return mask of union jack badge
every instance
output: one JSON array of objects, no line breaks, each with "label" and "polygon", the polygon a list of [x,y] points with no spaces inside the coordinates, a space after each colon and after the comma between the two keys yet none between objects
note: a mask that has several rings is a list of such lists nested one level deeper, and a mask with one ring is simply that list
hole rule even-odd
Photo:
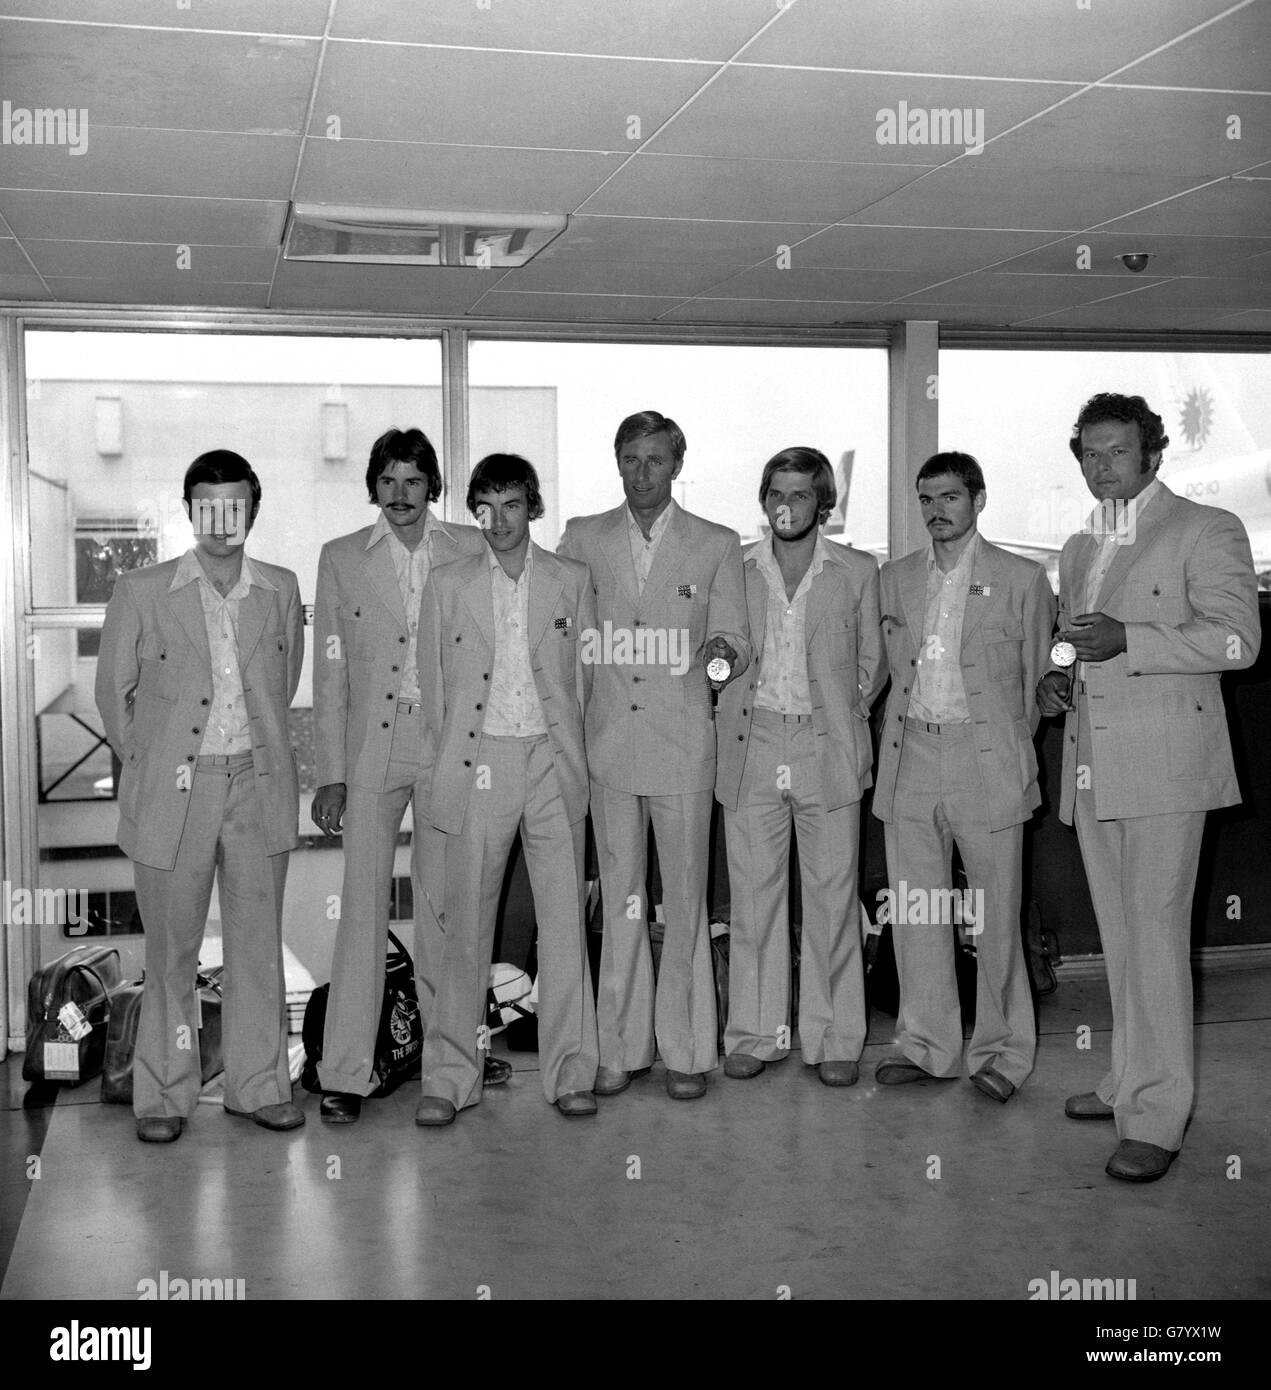
[{"label": "union jack badge", "polygon": [[991,586],[978,584],[973,584],[969,586],[969,594],[973,596],[982,596],[986,597],[991,596]]},{"label": "union jack badge", "polygon": [[697,592],[697,584],[682,584],[677,587],[677,595],[682,598],[692,598],[696,596]]},{"label": "union jack badge", "polygon": [[563,617],[558,617],[554,619],[554,628],[567,634],[572,630],[572,619],[567,616]]}]

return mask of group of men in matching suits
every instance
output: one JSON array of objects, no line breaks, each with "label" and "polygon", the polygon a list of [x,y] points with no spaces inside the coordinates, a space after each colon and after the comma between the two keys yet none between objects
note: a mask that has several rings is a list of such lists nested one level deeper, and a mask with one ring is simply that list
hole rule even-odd
[{"label": "group of men in matching suits", "polygon": [[[1133,1182],[1162,1177],[1179,1147],[1192,1100],[1189,914],[1205,809],[1239,801],[1218,680],[1258,655],[1256,582],[1244,527],[1231,514],[1176,498],[1155,476],[1168,438],[1142,398],[1101,394],[1084,406],[1069,442],[1099,507],[1063,551],[1058,612],[1042,567],[991,544],[977,532],[988,489],[974,457],[946,451],[924,462],[915,484],[930,543],[886,565],[820,534],[836,499],[832,467],[817,449],[786,448],[765,464],[758,492],[770,532],[742,553],[736,533],[684,511],[671,496],[687,447],[676,422],[650,410],[623,420],[614,447],[626,501],[612,511],[569,521],[555,556],[528,538],[544,507],[534,467],[516,455],[494,454],[477,465],[466,498],[478,527],[441,524],[429,509],[442,490],[436,454],[420,430],[388,431],[373,447],[366,480],[377,523],[323,546],[316,601],[314,685],[319,787],[311,815],[324,834],[344,833],[345,875],[321,1068],[323,1119],[351,1123],[372,1091],[394,843],[411,804],[416,963],[425,1038],[417,1124],[446,1125],[508,1071],[489,1051],[484,1006],[500,887],[514,835],[522,833],[539,929],[540,1072],[545,1095],[565,1117],[588,1116],[662,1056],[671,1098],[701,1097],[718,1059],[706,891],[712,799],[723,805],[733,910],[725,1075],[750,1079],[791,1052],[788,902],[791,828],[797,837],[803,911],[797,1028],[803,1059],[829,1087],[855,1084],[866,1031],[857,882],[861,798],[870,785],[885,834],[901,1004],[894,1052],[875,1073],[882,1085],[957,1077],[964,1063],[952,924],[966,925],[976,939],[977,1013],[964,1061],[978,1091],[1007,1103],[1033,1070],[1037,1034],[1020,933],[1023,829],[1041,801],[1034,737],[1041,716],[1067,715],[1060,816],[1076,825],[1107,959],[1114,1017],[1111,1070],[1094,1093],[1068,1099],[1070,1117],[1115,1120],[1120,1144],[1106,1171]],[[143,1140],[175,1140],[197,1097],[198,1053],[175,1048],[175,1030],[192,1017],[194,967],[215,869],[220,868],[227,969],[226,1108],[275,1129],[304,1122],[287,1085],[280,950],[282,884],[296,833],[296,775],[284,722],[303,648],[294,576],[243,555],[261,489],[246,461],[219,450],[192,464],[184,483],[197,543],[183,558],[121,577],[107,614],[96,690],[109,738],[123,759],[119,842],[135,861],[149,976],[137,1049],[136,1115]],[[593,999],[584,932],[583,827],[591,809],[605,912],[599,986]],[[661,872],[664,943],[655,981],[644,861],[652,824]],[[890,673],[876,777],[868,718]],[[240,525],[198,524],[208,507],[232,511]],[[952,889],[955,844],[969,890]]]}]

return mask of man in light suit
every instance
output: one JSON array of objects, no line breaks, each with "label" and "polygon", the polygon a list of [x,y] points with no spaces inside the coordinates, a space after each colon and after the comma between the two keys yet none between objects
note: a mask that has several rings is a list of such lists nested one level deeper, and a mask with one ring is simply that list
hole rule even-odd
[{"label": "man in light suit", "polygon": [[223,1037],[226,1111],[278,1131],[302,1125],[304,1114],[291,1102],[281,939],[283,898],[289,852],[298,842],[298,782],[286,717],[303,661],[303,620],[294,573],[247,557],[242,547],[259,511],[262,486],[247,460],[225,449],[201,454],[186,472],[182,499],[194,526],[195,546],[181,557],[119,576],[102,627],[95,695],[108,740],[121,761],[118,842],[134,863],[135,889],[145,932],[146,979],[134,1056],[133,1085],[138,1137],[145,1142],[174,1142],[197,1105],[201,1084],[195,976],[214,880],[219,876],[225,970]]},{"label": "man in light suit", "polygon": [[[706,896],[711,806],[716,764],[716,740],[710,692],[741,676],[751,658],[738,534],[681,509],[671,498],[672,483],[682,469],[686,443],[678,424],[652,410],[625,418],[616,433],[615,452],[627,502],[612,511],[569,520],[557,554],[584,561],[590,569],[600,623],[593,694],[585,718],[591,801],[605,913],[597,1012],[601,1062],[595,1088],[598,1095],[615,1095],[652,1064],[655,1043],[666,1065],[668,1095],[681,1100],[705,1094],[707,1073],[717,1065],[716,1017]],[[646,845],[652,819],[664,892],[665,934],[655,994],[646,902]],[[711,681],[705,667],[716,656],[729,664],[727,675]]]},{"label": "man in light suit", "polygon": [[767,461],[758,491],[772,534],[748,547],[743,556],[749,626],[755,656],[748,679],[733,684],[719,697],[716,796],[724,807],[731,896],[726,1075],[745,1080],[788,1054],[790,985],[788,907],[791,824],[797,829],[802,890],[799,1037],[803,1059],[827,1086],[854,1085],[866,1032],[857,883],[861,796],[873,781],[869,710],[886,679],[880,630],[878,565],[871,555],[824,540],[819,531],[837,502],[833,471],[825,454],[811,448],[789,448]]},{"label": "man in light suit", "polygon": [[533,895],[538,936],[538,1019],[540,1071],[545,1096],[568,1119],[596,1114],[594,1083],[598,1060],[594,1003],[585,937],[583,881],[588,779],[582,727],[591,674],[582,657],[582,636],[595,627],[594,597],[585,565],[546,552],[529,539],[529,523],[544,514],[539,481],[532,464],[517,455],[495,454],[480,461],[469,482],[468,507],[480,520],[489,549],[437,572],[426,598],[420,641],[427,665],[425,700],[430,725],[440,730],[429,813],[446,838],[446,913],[435,1004],[425,1037],[418,1125],[444,1125],[482,1098],[482,1055],[488,1040],[484,1011],[499,900],[509,853],[519,828]]},{"label": "man in light suit", "polygon": [[[954,924],[973,923],[977,965],[976,1017],[965,1061],[977,1091],[1005,1104],[1032,1071],[1036,1047],[1035,1020],[1020,928],[1023,830],[1041,800],[1033,738],[1039,719],[1034,686],[1047,661],[1056,603],[1042,567],[982,540],[976,523],[988,499],[981,470],[974,457],[947,451],[928,458],[917,475],[918,498],[932,544],[881,567],[882,622],[892,679],[881,740],[873,810],[885,824],[892,929],[900,985],[899,1056],[881,1061],[875,1074],[882,1085],[956,1077],[962,1070],[963,1035],[954,961]],[[961,895],[952,889],[951,854],[956,843],[966,872],[969,890]]]},{"label": "man in light suit", "polygon": [[1220,686],[1221,673],[1251,666],[1261,645],[1256,582],[1247,533],[1235,515],[1177,497],[1156,476],[1169,438],[1143,398],[1105,393],[1094,397],[1081,409],[1069,443],[1098,506],[1087,531],[1070,537],[1060,557],[1060,635],[1075,648],[1076,669],[1047,671],[1037,689],[1042,713],[1067,712],[1060,817],[1076,828],[1103,944],[1113,1008],[1112,1067],[1093,1092],[1071,1096],[1064,1109],[1072,1119],[1114,1119],[1120,1143],[1105,1168],[1112,1177],[1140,1183],[1163,1177],[1180,1146],[1193,1098],[1192,994],[1189,957],[1191,907],[1206,810],[1240,803]]},{"label": "man in light suit", "polygon": [[[382,1006],[392,869],[399,828],[407,805],[413,805],[411,869],[414,908],[416,984],[425,1025],[433,994],[434,956],[442,940],[438,912],[444,884],[444,839],[424,815],[430,788],[436,734],[423,717],[417,647],[420,604],[431,574],[446,563],[486,549],[477,527],[439,523],[429,506],[441,497],[442,478],[434,448],[420,429],[389,429],[372,446],[365,480],[370,501],[381,508],[377,523],[324,544],[319,561],[315,611],[314,697],[318,787],[310,814],[327,837],[344,830],[345,870],[319,1074],[323,1090],[321,1118],[336,1124],[356,1121],[363,1098],[379,1087],[373,1056]],[[503,1081],[511,1070],[505,1062],[490,1059]]]}]

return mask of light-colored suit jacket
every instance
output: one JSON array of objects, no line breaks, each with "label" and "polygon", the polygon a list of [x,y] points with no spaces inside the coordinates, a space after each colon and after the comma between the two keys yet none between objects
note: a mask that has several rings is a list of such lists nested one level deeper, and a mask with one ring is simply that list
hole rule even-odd
[{"label": "light-colored suit jacket", "polygon": [[[371,526],[326,542],[320,554],[315,603],[314,691],[317,785],[343,783],[382,792],[386,777],[396,710],[409,639],[407,619],[387,537],[368,550]],[[439,522],[431,546],[429,575],[461,556],[485,551],[486,544],[478,527]],[[422,691],[426,672],[416,643]],[[425,739],[435,737],[435,729],[425,728]]]},{"label": "light-colored suit jacket", "polygon": [[[827,809],[832,810],[857,802],[872,783],[873,752],[869,724],[870,707],[887,679],[880,624],[878,565],[872,555],[822,538],[827,552],[823,567],[808,586],[804,623],[807,668],[817,752]],[[718,739],[716,797],[727,809],[736,810],[749,746],[755,692],[762,661],[771,591],[756,559],[761,541],[748,546],[743,555],[749,625],[754,654],[748,676],[732,683],[720,694],[716,716]]]},{"label": "light-colored suit jacket", "polygon": [[[430,726],[440,730],[428,817],[437,828],[454,834],[462,828],[470,795],[477,778],[477,757],[494,668],[495,644],[493,586],[487,553],[456,561],[431,575],[424,596],[418,645],[425,712]],[[586,565],[546,552],[530,541],[532,556],[528,602],[528,645],[533,674],[555,758],[556,770],[570,823],[584,819],[589,805],[588,765],[584,746],[584,718],[592,671],[582,660],[582,633],[595,626],[594,597]]]},{"label": "light-colored suit jacket", "polygon": [[[169,593],[180,560],[172,560],[121,575],[116,583],[102,629],[95,695],[108,740],[123,763],[119,793],[118,843],[134,862],[165,870],[173,869],[186,821],[193,775],[214,690],[205,617],[198,583],[190,582]],[[238,635],[239,658],[266,853],[274,855],[298,845],[298,777],[286,716],[299,681],[303,658],[303,618],[296,577],[291,571],[252,558],[252,565],[271,588],[252,584],[239,606]]]},{"label": "light-colored suit jacket", "polygon": [[[1034,735],[1040,719],[1034,688],[1048,661],[1057,604],[1042,566],[981,540],[971,576],[962,632],[960,668],[975,738],[982,793],[991,831],[1026,821],[1041,802]],[[884,822],[891,821],[911,692],[925,623],[928,546],[924,546],[903,558],[883,564],[880,577],[882,626],[892,681],[882,731],[872,810]]]},{"label": "light-colored suit jacket", "polygon": [[[1223,807],[1240,802],[1220,684],[1221,673],[1250,666],[1257,658],[1261,636],[1255,572],[1245,526],[1231,513],[1184,499],[1165,488],[1136,521],[1134,543],[1118,546],[1093,608],[1085,607],[1086,580],[1098,544],[1090,533],[1070,536],[1060,557],[1060,624],[1086,611],[1102,612],[1126,624],[1127,651],[1107,661],[1084,665],[1094,764],[1091,781],[1097,818],[1108,819]],[[1066,715],[1060,814],[1063,822],[1072,824],[1076,791],[1078,709]]]},{"label": "light-colored suit jacket", "polygon": [[710,685],[705,673],[703,648],[712,635],[726,635],[739,649],[738,672],[749,663],[750,651],[739,538],[734,531],[676,507],[661,540],[643,592],[638,589],[628,533],[629,510],[625,502],[611,511],[568,521],[557,554],[585,562],[590,570],[599,615],[593,697],[588,705],[586,727],[588,761],[594,781],[614,789],[640,795],[673,795],[713,789],[715,779],[716,741]]}]

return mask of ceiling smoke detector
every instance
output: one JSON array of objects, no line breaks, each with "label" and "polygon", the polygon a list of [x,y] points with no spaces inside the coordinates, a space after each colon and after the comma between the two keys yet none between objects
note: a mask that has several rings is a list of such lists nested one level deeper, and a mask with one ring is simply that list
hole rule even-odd
[{"label": "ceiling smoke detector", "polygon": [[283,258],[298,261],[475,268],[512,268],[524,265],[567,227],[566,214],[467,213],[293,203],[283,237]]},{"label": "ceiling smoke detector", "polygon": [[1154,253],[1144,252],[1135,252],[1133,253],[1124,253],[1117,256],[1118,260],[1122,262],[1126,269],[1134,273],[1140,273],[1145,270]]}]

